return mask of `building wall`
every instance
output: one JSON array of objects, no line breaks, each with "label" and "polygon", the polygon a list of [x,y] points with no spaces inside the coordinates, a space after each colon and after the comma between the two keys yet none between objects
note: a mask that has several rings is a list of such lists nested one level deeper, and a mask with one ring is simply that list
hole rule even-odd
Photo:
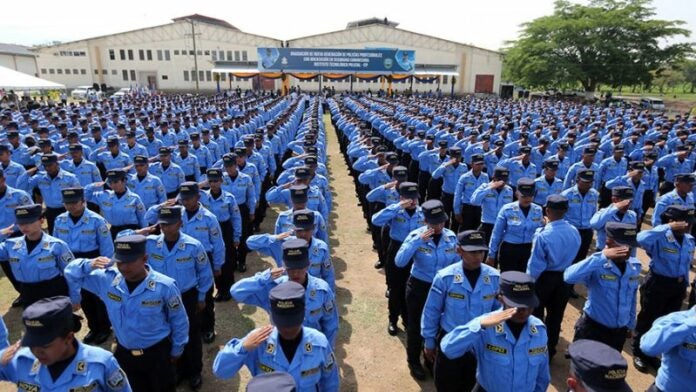
[{"label": "building wall", "polygon": [[32,76],[37,76],[38,73],[37,68],[37,63],[34,57],[28,56],[8,54],[0,54],[0,66],[6,67]]}]

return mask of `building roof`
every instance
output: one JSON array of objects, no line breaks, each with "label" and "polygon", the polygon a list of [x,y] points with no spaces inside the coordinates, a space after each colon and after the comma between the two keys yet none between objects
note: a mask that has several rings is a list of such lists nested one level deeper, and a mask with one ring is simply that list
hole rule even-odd
[{"label": "building roof", "polygon": [[386,17],[382,19],[374,17],[372,18],[366,19],[350,22],[347,24],[346,29],[364,26],[371,25],[380,24],[387,25],[391,27],[397,27],[399,23],[392,21],[388,20]]},{"label": "building roof", "polygon": [[193,20],[200,22],[214,25],[239,31],[242,31],[237,28],[226,21],[202,15],[196,14],[185,16],[171,19],[175,22]]},{"label": "building roof", "polygon": [[23,56],[27,56],[34,57],[37,55],[30,51],[28,47],[20,45],[0,43],[0,54],[9,54]]}]

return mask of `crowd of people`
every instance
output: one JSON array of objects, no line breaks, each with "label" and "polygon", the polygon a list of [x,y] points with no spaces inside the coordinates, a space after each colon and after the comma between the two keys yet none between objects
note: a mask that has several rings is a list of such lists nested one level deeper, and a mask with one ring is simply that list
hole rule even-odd
[{"label": "crowd of people", "polygon": [[[339,326],[328,226],[333,205],[327,168],[327,133],[336,131],[378,258],[374,268],[385,270],[389,336],[406,331],[408,368],[415,379],[425,380],[429,369],[438,391],[545,391],[550,383],[550,362],[555,359],[565,308],[578,283],[587,287],[587,299],[567,353],[572,365],[567,388],[574,390],[630,390],[625,379],[628,365],[619,352],[630,338],[637,370],[659,369],[652,391],[688,391],[696,363],[696,319],[693,287],[688,311],[680,311],[687,294],[695,243],[693,238],[696,124],[692,118],[555,101],[516,101],[499,99],[344,95],[325,98],[296,92],[286,96],[248,94],[131,96],[117,102],[105,100],[27,109],[9,108],[0,113],[0,265],[19,295],[12,305],[23,308],[24,337],[11,346],[3,327],[0,379],[15,383],[20,390],[109,390],[170,391],[185,380],[193,391],[202,386],[203,346],[217,339],[215,304],[231,300],[265,309],[273,321],[223,345],[213,361],[213,374],[220,378],[233,378],[244,364],[254,377],[248,390],[338,391],[340,379],[335,355]],[[270,256],[277,266],[237,281],[235,272],[246,272],[249,251]],[[282,206],[271,234],[260,231],[270,204]],[[645,280],[636,252],[640,246],[651,259]],[[116,347],[113,353],[97,348],[114,334]],[[80,308],[89,330],[81,342],[74,336],[82,325]],[[325,114],[335,129],[326,130]]]}]

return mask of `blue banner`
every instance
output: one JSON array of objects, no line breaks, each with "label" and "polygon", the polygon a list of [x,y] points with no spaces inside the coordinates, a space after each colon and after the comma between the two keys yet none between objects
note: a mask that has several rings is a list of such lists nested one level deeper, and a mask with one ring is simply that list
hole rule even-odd
[{"label": "blue banner", "polygon": [[383,49],[345,49],[301,48],[257,48],[259,71],[308,72],[358,73],[413,74],[415,66],[415,50]]}]

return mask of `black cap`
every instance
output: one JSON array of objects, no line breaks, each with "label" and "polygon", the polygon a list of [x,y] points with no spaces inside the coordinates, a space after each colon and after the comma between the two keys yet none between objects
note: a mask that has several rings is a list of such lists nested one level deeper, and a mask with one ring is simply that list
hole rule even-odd
[{"label": "black cap", "polygon": [[306,230],[312,230],[314,226],[315,216],[313,211],[308,209],[301,209],[293,211],[293,224],[297,229]]},{"label": "black cap", "polygon": [[269,297],[271,308],[271,319],[274,325],[278,327],[296,327],[303,324],[305,313],[305,289],[301,284],[291,281],[286,281],[276,286],[270,290]]},{"label": "black cap", "polygon": [[498,139],[493,142],[494,146],[499,147],[500,147],[505,145],[505,141],[501,139]]},{"label": "black cap", "polygon": [[399,159],[397,154],[394,152],[386,152],[384,157],[385,157],[386,162],[392,165],[395,165],[399,163]]},{"label": "black cap", "polygon": [[72,188],[65,188],[61,190],[62,199],[63,203],[71,203],[78,202],[84,200],[84,189],[81,187],[76,187]]},{"label": "black cap", "polygon": [[543,162],[543,168],[547,168],[553,170],[557,170],[559,167],[560,162],[558,160],[554,159],[548,159]]},{"label": "black cap", "polygon": [[560,211],[564,211],[568,210],[569,206],[569,202],[567,198],[561,195],[554,194],[548,196],[546,202],[545,207],[548,209],[556,210]]},{"label": "black cap", "polygon": [[531,308],[538,306],[539,301],[535,293],[535,287],[534,280],[530,275],[517,271],[507,271],[500,274],[500,287],[501,293],[504,298],[505,302],[508,306],[516,307]]},{"label": "black cap", "polygon": [[398,189],[399,195],[405,198],[410,199],[419,199],[419,193],[418,184],[411,182],[400,182]]},{"label": "black cap", "polygon": [[189,134],[191,140],[196,140],[200,139],[200,134],[196,132]]},{"label": "black cap", "polygon": [[10,146],[6,144],[0,144],[0,152],[5,152],[10,151]]},{"label": "black cap", "polygon": [[237,155],[233,153],[228,153],[223,155],[222,159],[223,161],[223,165],[227,167],[231,166],[235,166],[237,165],[236,161]]},{"label": "black cap", "polygon": [[535,183],[533,179],[524,177],[519,179],[517,183],[517,191],[523,196],[534,196],[535,190]]},{"label": "black cap", "polygon": [[383,145],[376,145],[378,146],[374,147],[375,151],[375,153],[379,154],[380,153],[386,153],[387,151],[387,147]]},{"label": "black cap", "polygon": [[147,157],[142,155],[136,155],[133,160],[135,165],[142,164],[148,164],[148,162],[149,162]]},{"label": "black cap", "polygon": [[206,174],[208,180],[219,180],[221,179],[223,175],[222,170],[215,168],[209,168],[211,169],[207,169]]},{"label": "black cap", "polygon": [[282,245],[283,255],[283,259],[286,269],[301,269],[309,267],[309,250],[307,240],[296,238],[285,240]]},{"label": "black cap", "polygon": [[495,167],[494,170],[493,177],[494,179],[503,180],[507,180],[509,176],[509,172],[510,173],[508,169],[503,167]]},{"label": "black cap", "polygon": [[306,166],[310,166],[317,165],[318,161],[316,156],[308,156],[304,159],[304,163]]},{"label": "black cap", "polygon": [[295,392],[296,388],[296,384],[294,379],[289,373],[278,371],[274,371],[270,373],[263,373],[256,376],[249,380],[246,388],[246,392],[266,392],[270,391],[277,392]]},{"label": "black cap", "polygon": [[407,180],[408,174],[408,169],[404,166],[395,166],[392,170],[392,174],[393,178],[400,182],[403,182]]},{"label": "black cap", "polygon": [[675,181],[678,182],[682,182],[692,184],[695,182],[696,178],[693,174],[689,173],[681,173],[675,175]]},{"label": "black cap", "polygon": [[520,154],[530,154],[532,150],[531,147],[527,146],[521,146],[519,150]]},{"label": "black cap", "polygon": [[179,198],[183,200],[192,198],[199,195],[199,190],[198,183],[191,181],[182,183],[180,189]]},{"label": "black cap", "polygon": [[118,145],[119,143],[119,138],[116,136],[109,136],[106,141],[107,145]]},{"label": "black cap", "polygon": [[311,174],[311,170],[308,167],[304,166],[300,166],[295,169],[294,174],[294,178],[302,180],[310,178]]},{"label": "black cap", "polygon": [[441,201],[433,199],[426,201],[422,204],[422,208],[425,219],[426,222],[430,224],[438,224],[446,222],[448,219],[447,213],[445,211],[444,206]]},{"label": "black cap", "polygon": [[632,170],[643,170],[645,167],[645,163],[641,161],[631,161],[629,164],[629,169]]},{"label": "black cap", "polygon": [[583,154],[588,155],[595,155],[597,151],[598,150],[594,147],[585,147],[583,151]]},{"label": "black cap", "polygon": [[637,232],[635,224],[629,224],[618,222],[611,221],[605,224],[605,229],[607,236],[615,241],[620,244],[631,247],[638,247],[639,245],[636,240]]},{"label": "black cap", "polygon": [[568,353],[571,360],[571,370],[580,380],[585,388],[589,392],[631,392],[632,390],[625,381],[626,377],[628,366],[626,361],[618,351],[611,347],[598,341],[585,339],[581,339],[571,343],[568,348]]},{"label": "black cap", "polygon": [[451,148],[448,151],[448,155],[453,158],[457,158],[461,157],[461,152],[462,154],[461,148],[456,146]]},{"label": "black cap", "polygon": [[42,206],[38,204],[30,204],[16,207],[14,210],[15,219],[17,224],[25,224],[32,223],[40,219],[42,215]]},{"label": "black cap", "polygon": [[38,300],[25,309],[22,316],[25,332],[21,342],[22,346],[33,347],[38,347],[45,346],[57,338],[66,333],[74,330],[75,316],[73,315],[71,302],[69,297],[63,296],[56,296]]},{"label": "black cap", "polygon": [[616,152],[624,152],[624,148],[623,144],[618,144],[613,147],[613,151]]},{"label": "black cap", "polygon": [[52,141],[48,139],[39,139],[37,143],[38,143],[38,146],[42,148],[47,147],[51,147],[52,145]]},{"label": "black cap", "polygon": [[171,155],[171,150],[167,147],[160,147],[158,152],[160,156],[161,155]]},{"label": "black cap", "polygon": [[291,199],[292,203],[300,204],[302,203],[306,203],[308,199],[308,189],[307,185],[301,184],[303,185],[294,185],[289,187]]},{"label": "black cap", "polygon": [[694,223],[695,218],[695,211],[693,207],[686,206],[682,205],[669,205],[665,210],[660,216],[661,222],[669,222],[670,220],[677,221],[684,221],[688,223]]},{"label": "black cap", "polygon": [[182,139],[178,141],[178,146],[181,147],[188,147],[188,140],[184,139]]},{"label": "black cap", "polygon": [[580,181],[589,182],[593,182],[594,180],[595,171],[590,169],[586,169],[578,171],[577,176],[577,180]]},{"label": "black cap", "polygon": [[626,186],[617,186],[613,188],[612,188],[611,192],[613,197],[616,197],[622,200],[624,200],[633,199],[634,195],[634,193],[633,188]]},{"label": "black cap", "polygon": [[569,143],[565,142],[560,142],[558,145],[560,150],[568,150],[570,146]]},{"label": "black cap", "polygon": [[158,216],[157,224],[173,224],[178,222],[182,220],[182,210],[183,210],[181,206],[164,206],[159,209]]},{"label": "black cap", "polygon": [[126,174],[125,170],[121,169],[111,169],[106,172],[106,176],[109,181],[115,181],[122,180],[126,178]]},{"label": "black cap", "polygon": [[80,144],[71,144],[69,147],[69,152],[72,152],[83,151],[83,146]]},{"label": "black cap", "polygon": [[58,159],[58,156],[55,154],[45,154],[41,156],[41,163],[44,165],[57,163]]},{"label": "black cap", "polygon": [[128,263],[133,262],[145,255],[146,237],[142,235],[126,235],[128,236],[117,237],[114,242],[114,246],[115,250],[113,260],[118,263]]},{"label": "black cap", "polygon": [[448,141],[444,139],[438,141],[438,147],[443,148],[447,148],[448,146]]},{"label": "black cap", "polygon": [[474,164],[483,163],[485,162],[484,157],[482,154],[474,154],[472,155],[471,156],[471,161],[472,165]]},{"label": "black cap", "polygon": [[461,232],[457,235],[458,245],[462,250],[471,252],[478,251],[487,251],[489,250],[484,231],[470,230],[465,231]]},{"label": "black cap", "polygon": [[247,156],[247,152],[246,148],[242,147],[236,147],[238,148],[234,148],[234,152],[237,156],[238,157],[245,157]]}]

